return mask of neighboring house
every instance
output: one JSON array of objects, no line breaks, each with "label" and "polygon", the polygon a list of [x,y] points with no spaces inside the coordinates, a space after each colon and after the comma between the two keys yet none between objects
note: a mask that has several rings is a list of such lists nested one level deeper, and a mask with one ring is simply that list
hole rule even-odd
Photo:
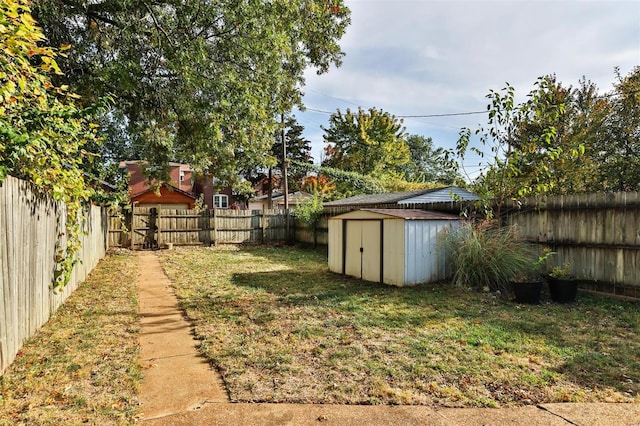
[{"label": "neighboring house", "polygon": [[197,200],[202,195],[205,204],[209,209],[218,208],[231,208],[238,204],[229,186],[219,191],[215,190],[214,179],[210,177],[197,177],[189,165],[173,162],[169,162],[169,181],[161,183],[158,195],[155,190],[156,182],[150,182],[144,174],[144,161],[121,161],[120,170],[129,174],[129,190],[131,202],[141,206],[161,205],[161,208],[173,208],[178,209],[194,208]]},{"label": "neighboring house", "polygon": [[479,199],[478,195],[470,192],[462,188],[451,186],[450,187],[426,189],[404,192],[372,194],[364,194],[324,203],[325,207],[345,207],[370,206],[396,204],[405,207],[410,207],[415,204],[430,203],[435,203],[461,201],[474,201]]},{"label": "neighboring house", "polygon": [[[121,161],[119,166],[122,171],[126,171],[129,175],[129,186],[130,194],[137,194],[141,193],[152,186],[147,178],[144,174],[144,162],[140,161]],[[171,162],[169,164],[169,175],[170,179],[167,183],[171,186],[185,192],[192,193],[193,187],[193,175],[190,165]]]},{"label": "neighboring house", "polygon": [[[294,208],[301,203],[314,196],[308,192],[300,191],[296,191],[288,194],[288,200],[289,208]],[[253,198],[249,202],[249,210],[261,210],[270,208],[269,205],[268,195],[263,195]],[[278,192],[273,194],[272,195],[272,209],[284,209],[284,195]]]},{"label": "neighboring house", "polygon": [[161,183],[158,193],[154,188],[150,187],[138,193],[130,193],[130,200],[133,205],[137,207],[155,207],[159,206],[162,209],[191,209],[195,208],[197,198],[191,194],[167,183]]}]

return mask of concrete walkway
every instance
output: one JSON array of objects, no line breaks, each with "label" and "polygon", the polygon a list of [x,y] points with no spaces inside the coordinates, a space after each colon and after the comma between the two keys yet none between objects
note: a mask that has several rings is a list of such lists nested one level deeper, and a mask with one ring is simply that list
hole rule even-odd
[{"label": "concrete walkway", "polygon": [[241,425],[245,426],[320,425],[362,426],[367,425],[539,425],[640,426],[640,404],[550,404],[500,409],[436,409],[420,406],[366,406],[299,404],[231,404],[219,374],[197,355],[191,328],[179,308],[177,299],[156,255],[152,252],[139,252],[139,293],[141,361],[144,375],[140,391],[140,423],[144,425],[164,426],[175,425]]},{"label": "concrete walkway", "polygon": [[203,358],[198,357],[190,325],[185,319],[179,305],[168,278],[164,273],[157,256],[151,252],[138,252],[139,274],[138,281],[140,328],[140,354],[143,376],[140,391],[141,413],[140,417],[144,420],[160,418],[199,409],[206,403],[228,402],[228,397],[218,372],[212,369]]}]

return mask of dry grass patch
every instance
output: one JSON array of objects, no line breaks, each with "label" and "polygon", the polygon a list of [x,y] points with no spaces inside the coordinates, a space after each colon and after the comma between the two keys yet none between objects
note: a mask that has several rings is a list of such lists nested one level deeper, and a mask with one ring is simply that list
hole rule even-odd
[{"label": "dry grass patch", "polygon": [[219,367],[233,401],[297,402],[365,404],[436,404],[444,406],[502,406],[567,401],[640,401],[640,310],[638,305],[582,295],[576,304],[567,306],[548,303],[538,306],[524,306],[489,295],[463,291],[447,284],[400,288],[364,282],[327,272],[326,254],[292,248],[250,247],[223,247],[212,249],[189,249],[162,252],[162,260],[188,316],[195,320],[201,352]]},{"label": "dry grass patch", "polygon": [[35,336],[26,343],[11,366],[0,379],[0,425],[32,424],[45,425],[90,424],[132,424],[138,405],[136,396],[140,377],[138,361],[138,337],[136,267],[136,257],[126,252],[120,252],[106,257]]}]

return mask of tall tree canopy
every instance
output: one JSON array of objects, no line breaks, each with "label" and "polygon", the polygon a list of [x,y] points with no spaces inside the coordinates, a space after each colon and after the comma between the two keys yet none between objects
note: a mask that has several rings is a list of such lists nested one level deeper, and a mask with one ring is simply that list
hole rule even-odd
[{"label": "tall tree canopy", "polygon": [[419,135],[407,135],[406,140],[410,153],[410,160],[399,168],[405,180],[409,182],[435,183],[452,184],[461,179],[458,170],[457,162],[453,161],[442,148],[435,148],[432,139]]},{"label": "tall tree canopy", "polygon": [[[303,179],[306,174],[306,170],[295,167],[290,160],[294,160],[305,163],[312,163],[313,159],[311,153],[311,142],[303,136],[304,127],[297,122],[295,116],[290,116],[285,121],[285,138],[286,154],[288,170],[288,185],[289,191],[296,191],[300,189],[303,183]],[[272,148],[272,153],[277,159],[277,163],[276,167],[281,171],[283,170],[283,150],[282,139],[279,134]]]},{"label": "tall tree canopy", "polygon": [[514,100],[514,88],[508,84],[501,92],[491,91],[487,97],[492,101],[488,106],[489,122],[487,127],[480,127],[474,132],[480,136],[481,147],[471,145],[471,130],[462,129],[457,152],[463,156],[471,149],[482,156],[489,154],[483,147],[490,148],[491,157],[483,173],[475,183],[475,189],[487,199],[494,197],[501,203],[505,200],[528,195],[561,194],[602,191],[640,191],[640,66],[636,66],[625,78],[616,70],[617,81],[612,92],[600,96],[594,83],[583,78],[577,88],[562,86],[553,75],[539,78],[527,101],[517,105]]},{"label": "tall tree canopy", "polygon": [[328,145],[325,149],[326,157],[322,165],[366,175],[398,176],[400,172],[400,167],[408,162],[410,158],[410,151],[405,139],[405,130],[401,120],[390,114],[372,107],[367,111],[360,108],[355,113],[348,109],[344,114],[339,110],[330,116],[328,128],[322,128],[325,132],[324,139]]},{"label": "tall tree canopy", "polygon": [[67,205],[66,228],[65,239],[55,256],[58,261],[54,286],[66,284],[76,261],[75,254],[80,247],[79,213],[82,205],[93,193],[87,186],[80,164],[89,155],[84,149],[89,143],[97,144],[95,136],[95,124],[91,118],[91,111],[79,108],[75,103],[78,97],[63,86],[57,86],[52,83],[52,77],[61,72],[56,61],[60,52],[47,46],[44,35],[32,17],[29,2],[24,0],[0,0],[0,186],[8,174],[30,181]]},{"label": "tall tree canopy", "polygon": [[186,1],[160,0],[151,2],[144,0],[40,0],[37,6],[36,15],[52,45],[71,45],[67,59],[60,62],[65,81],[83,96],[84,102],[92,102],[104,94],[112,94],[117,98],[113,111],[103,119],[115,123],[102,128],[112,130],[107,136],[107,143],[118,141],[118,134],[124,129],[135,152],[156,165],[161,165],[172,159],[191,163],[195,168],[224,177],[245,166],[263,162],[277,129],[279,116],[301,102],[300,89],[304,82],[303,73],[307,67],[315,67],[319,73],[326,72],[332,64],[340,65],[343,54],[338,43],[350,21],[350,12],[342,0],[202,0]]},{"label": "tall tree canopy", "polygon": [[[312,164],[311,147],[311,142],[303,136],[304,127],[300,125],[294,116],[287,116],[282,124],[285,132],[286,152],[286,157],[288,161],[288,181],[289,191],[295,191],[300,189],[307,170],[296,165],[300,163],[307,164]],[[243,178],[255,185],[259,182],[267,179],[269,169],[273,175],[274,169],[279,172],[272,180],[275,185],[272,189],[282,189],[283,183],[281,178],[283,167],[283,156],[282,133],[279,131],[273,136],[271,148],[265,153],[265,161],[261,164],[254,164],[239,171]]]},{"label": "tall tree canopy", "polygon": [[598,175],[604,189],[616,191],[640,191],[640,66],[636,66],[625,78],[616,70],[617,80],[612,96],[608,97],[610,111],[604,121],[602,132],[602,148],[596,152],[596,159],[600,166]]}]

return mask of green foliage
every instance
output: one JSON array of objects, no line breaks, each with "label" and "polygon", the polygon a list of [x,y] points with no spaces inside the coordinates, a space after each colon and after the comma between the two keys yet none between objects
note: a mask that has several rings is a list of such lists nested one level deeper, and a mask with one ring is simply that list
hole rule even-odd
[{"label": "green foliage", "polygon": [[322,176],[328,178],[335,186],[332,192],[327,198],[336,199],[348,197],[360,194],[367,194],[389,192],[397,192],[408,191],[432,187],[436,187],[438,185],[413,182],[407,182],[399,178],[380,176],[363,175],[357,172],[341,170],[336,168],[292,161],[293,166],[304,170],[318,173]]},{"label": "green foliage", "polygon": [[355,172],[365,175],[388,176],[400,177],[400,166],[407,163],[410,158],[410,151],[405,139],[404,127],[401,120],[386,112],[372,108],[366,111],[359,107],[357,114],[348,109],[344,115],[340,110],[330,116],[328,128],[322,128],[325,132],[324,139],[328,145],[325,150],[326,158],[322,165],[343,170]]},{"label": "green foliage", "polygon": [[444,234],[439,242],[441,249],[450,254],[455,273],[453,279],[454,284],[461,287],[479,289],[487,287],[494,291],[499,290],[505,293],[508,289],[508,283],[510,279],[531,269],[533,265],[534,252],[532,246],[519,238],[514,228],[510,227],[489,227],[475,226],[470,223],[464,223],[461,227],[449,230]]},{"label": "green foliage", "polygon": [[616,69],[617,83],[611,93],[599,96],[596,85],[583,78],[577,88],[563,86],[551,75],[539,78],[526,103],[515,105],[513,87],[508,85],[500,92],[492,92],[488,95],[489,127],[479,127],[475,132],[480,138],[480,147],[472,144],[473,132],[468,129],[462,129],[456,152],[463,160],[468,151],[483,157],[489,154],[485,148],[490,148],[489,164],[474,184],[474,190],[482,196],[482,205],[490,212],[490,200],[495,199],[499,210],[505,201],[525,196],[548,194],[565,194],[602,191],[631,191],[640,189],[640,82],[640,65],[623,78]]},{"label": "green foliage", "polygon": [[[290,160],[295,160],[306,163],[312,163],[311,148],[311,142],[303,137],[304,127],[297,122],[295,116],[291,116],[286,119],[285,126],[286,155],[288,168],[288,188],[291,192],[299,190],[306,172],[292,167]],[[278,159],[276,167],[283,171],[283,158],[282,154],[283,150],[281,138],[279,134],[271,150],[274,156]]]},{"label": "green foliage", "polygon": [[408,135],[405,139],[410,151],[410,157],[409,161],[400,167],[400,172],[405,180],[409,182],[432,183],[439,183],[447,185],[454,184],[460,177],[458,170],[458,164],[449,157],[444,149],[440,148],[434,148],[432,139],[417,135]]},{"label": "green foliage", "polygon": [[313,193],[312,197],[302,203],[298,204],[294,212],[296,217],[315,231],[323,213],[324,208],[323,205],[322,196],[318,193]]},{"label": "green foliage", "polygon": [[315,191],[312,196],[312,197],[297,206],[294,211],[294,215],[305,224],[311,228],[313,233],[314,245],[315,247],[317,244],[317,231],[319,223],[323,215],[324,210],[322,198],[322,195]]},{"label": "green foliage", "polygon": [[79,108],[75,103],[78,97],[68,91],[67,86],[54,86],[50,77],[61,72],[55,59],[60,55],[55,49],[45,46],[45,38],[30,13],[29,2],[21,0],[2,0],[0,4],[0,114],[0,182],[9,174],[29,181],[48,192],[56,200],[67,204],[66,232],[56,257],[58,265],[54,287],[67,283],[76,260],[74,255],[80,247],[80,222],[82,203],[90,199],[93,191],[86,186],[81,165],[83,161],[89,161],[91,155],[83,148],[89,143],[98,143],[95,133],[96,125],[91,118],[92,110]]},{"label": "green foliage", "polygon": [[[89,102],[106,93],[113,93],[116,100],[113,111],[102,118],[108,145],[125,144],[142,159],[157,165],[166,164],[169,159],[191,164],[195,170],[223,178],[236,175],[239,170],[268,163],[271,159],[266,154],[273,143],[273,136],[279,128],[279,115],[302,103],[301,88],[304,84],[304,73],[309,67],[325,73],[331,65],[340,65],[343,54],[338,44],[350,21],[350,12],[342,0],[211,1],[199,0],[189,2],[121,0],[101,0],[89,2],[42,0],[37,3],[38,17],[53,44],[73,44],[68,58],[60,63],[66,77],[61,77]],[[113,148],[112,152],[127,151]]]},{"label": "green foliage", "polygon": [[598,165],[598,172],[595,179],[603,190],[616,191],[640,191],[640,66],[636,66],[625,78],[616,70],[617,80],[614,91],[609,99],[609,112],[604,120],[602,128],[602,136],[599,140],[598,150],[594,152],[596,161]]},{"label": "green foliage", "polygon": [[561,266],[557,265],[557,266],[552,267],[550,273],[549,271],[549,276],[553,277],[554,278],[572,278],[573,276],[571,272],[571,265],[567,262],[566,262]]},{"label": "green foliage", "polygon": [[370,176],[366,176],[352,171],[347,171],[336,168],[292,161],[293,166],[309,171],[313,171],[321,173],[329,178],[337,186],[332,198],[343,197],[365,193],[379,193],[384,191],[384,188],[380,181]]},{"label": "green foliage", "polygon": [[[469,150],[482,157],[486,156],[484,148],[489,148],[491,157],[482,177],[475,182],[474,189],[481,197],[480,203],[489,214],[493,211],[488,207],[494,199],[497,205],[497,213],[500,217],[502,207],[506,200],[526,196],[544,194],[553,189],[553,182],[550,178],[551,173],[547,165],[549,160],[557,159],[562,153],[562,148],[555,144],[557,132],[554,124],[564,110],[564,104],[556,102],[552,90],[552,81],[547,77],[540,77],[536,82],[535,87],[528,95],[528,101],[522,104],[515,104],[515,90],[509,83],[499,92],[491,90],[487,97],[490,101],[488,107],[488,127],[479,126],[474,133],[479,136],[480,147],[471,145],[471,130],[466,128],[461,130],[456,150],[459,157],[463,160]],[[518,129],[524,124],[534,125],[537,130],[528,141],[518,140]],[[526,157],[531,150],[537,152],[536,157]],[[528,179],[522,179],[526,169]]]}]

